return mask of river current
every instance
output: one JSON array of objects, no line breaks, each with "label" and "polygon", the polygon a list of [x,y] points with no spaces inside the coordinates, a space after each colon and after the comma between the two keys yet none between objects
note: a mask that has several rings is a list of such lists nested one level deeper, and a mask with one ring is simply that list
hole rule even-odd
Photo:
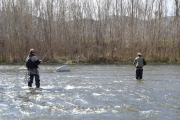
[{"label": "river current", "polygon": [[[180,120],[180,66],[176,65],[148,65],[144,67],[143,79],[141,81],[135,79],[135,69],[133,65],[68,65],[70,72],[56,72],[56,69],[61,66],[53,65],[40,65],[40,74],[41,90],[29,90],[26,82],[24,79],[26,76],[26,70],[25,66],[15,65],[0,65],[0,72],[0,119],[3,120],[48,120],[50,119],[77,120],[81,119],[86,120],[101,120],[99,119],[107,120],[111,119],[116,120],[135,120],[139,119],[144,120],[157,120],[155,119],[163,120]],[[35,87],[35,81],[32,86]]]}]

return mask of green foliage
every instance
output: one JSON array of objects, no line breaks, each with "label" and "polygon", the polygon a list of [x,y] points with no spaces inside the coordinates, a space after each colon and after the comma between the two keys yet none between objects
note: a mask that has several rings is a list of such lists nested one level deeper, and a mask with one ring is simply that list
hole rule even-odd
[{"label": "green foliage", "polygon": [[8,60],[0,60],[0,64],[10,64],[10,61]]}]

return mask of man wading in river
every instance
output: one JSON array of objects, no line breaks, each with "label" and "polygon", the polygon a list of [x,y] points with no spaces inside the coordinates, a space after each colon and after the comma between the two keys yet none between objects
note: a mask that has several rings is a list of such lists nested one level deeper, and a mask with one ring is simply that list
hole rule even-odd
[{"label": "man wading in river", "polygon": [[35,50],[34,49],[30,49],[30,53],[29,51],[30,55],[27,57],[26,62],[26,66],[28,70],[29,79],[28,83],[28,87],[31,88],[32,88],[33,79],[35,76],[35,82],[36,88],[37,90],[40,86],[39,72],[38,67],[39,69],[38,65],[42,62],[39,60],[38,59],[35,55]]},{"label": "man wading in river", "polygon": [[142,79],[143,71],[143,66],[146,65],[146,60],[145,62],[144,58],[140,57],[143,55],[140,53],[136,54],[139,56],[136,58],[135,57],[134,64],[136,68],[136,77],[137,81],[139,78],[141,80]]}]

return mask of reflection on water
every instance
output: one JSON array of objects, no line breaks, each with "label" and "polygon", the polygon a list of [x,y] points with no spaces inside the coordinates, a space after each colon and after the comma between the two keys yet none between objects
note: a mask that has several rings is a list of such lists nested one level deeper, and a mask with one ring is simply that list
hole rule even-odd
[{"label": "reflection on water", "polygon": [[86,120],[93,119],[164,119],[175,120],[180,119],[180,73],[179,75],[180,66],[172,65],[160,65],[146,66],[144,69],[144,76],[142,81],[135,81],[135,68],[131,65],[70,65],[71,72],[56,72],[56,68],[60,66],[40,66],[41,90],[29,90],[24,82],[24,79],[26,70],[24,66],[12,66],[4,65],[0,67],[0,119],[51,119],[84,119]]}]

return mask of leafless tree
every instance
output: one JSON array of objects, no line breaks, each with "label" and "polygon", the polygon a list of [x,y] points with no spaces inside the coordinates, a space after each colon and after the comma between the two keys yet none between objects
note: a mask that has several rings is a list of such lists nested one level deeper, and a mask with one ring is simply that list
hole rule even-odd
[{"label": "leafless tree", "polygon": [[138,0],[94,0],[96,1],[88,0],[49,0],[45,1],[39,0],[30,1],[22,0],[0,0],[0,53],[1,51],[0,61],[9,61],[13,62],[24,61],[30,48],[33,48],[37,50],[37,54],[41,59],[50,49],[50,51],[44,61],[51,62],[60,62],[64,61],[79,62],[81,58],[86,62],[115,62],[132,61],[136,55],[137,52],[142,52],[148,61],[176,61],[180,59],[180,33],[179,16],[180,0],[174,0],[174,4],[175,16],[167,16],[167,7],[166,0],[146,0],[142,1]]}]

